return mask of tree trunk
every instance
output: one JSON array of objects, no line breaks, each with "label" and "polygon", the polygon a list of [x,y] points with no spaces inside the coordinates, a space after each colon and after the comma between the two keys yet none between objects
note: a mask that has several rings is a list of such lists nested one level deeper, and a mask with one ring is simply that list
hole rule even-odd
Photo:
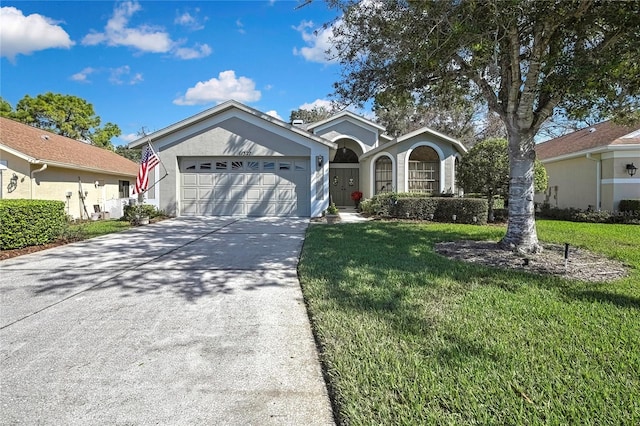
[{"label": "tree trunk", "polygon": [[508,211],[508,226],[506,235],[499,243],[503,248],[525,253],[536,253],[543,250],[538,241],[535,223],[534,186],[534,166],[535,154],[532,134],[522,133],[516,130],[509,129],[509,144],[508,151],[509,157],[510,177]]}]

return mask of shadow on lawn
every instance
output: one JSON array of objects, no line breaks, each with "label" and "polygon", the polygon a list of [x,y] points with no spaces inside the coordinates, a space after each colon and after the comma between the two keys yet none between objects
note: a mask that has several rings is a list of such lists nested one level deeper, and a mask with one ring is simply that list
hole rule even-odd
[{"label": "shadow on lawn", "polygon": [[[570,301],[591,301],[595,300],[625,308],[640,309],[640,300],[589,284],[568,280],[558,277],[534,275],[525,271],[505,270],[452,260],[435,253],[433,246],[439,242],[466,239],[489,240],[497,241],[504,233],[504,229],[487,227],[481,228],[470,226],[468,234],[458,225],[447,229],[440,226],[430,230],[428,224],[421,225],[392,222],[386,223],[372,223],[344,224],[339,226],[315,228],[308,235],[303,253],[308,250],[315,258],[302,264],[322,269],[309,271],[309,275],[315,278],[324,278],[328,283],[325,296],[344,308],[375,314],[384,318],[398,331],[419,335],[433,329],[440,313],[447,309],[447,304],[453,303],[476,286],[492,286],[508,292],[515,293],[532,286],[556,290],[560,296]],[[416,294],[420,294],[430,301],[423,301],[427,308],[414,309],[410,304],[415,303]],[[359,285],[349,285],[354,280],[359,280]],[[419,293],[413,294],[416,288],[420,288]]]},{"label": "shadow on lawn", "polygon": [[640,298],[635,298],[630,296],[605,292],[604,291],[590,290],[584,291],[573,291],[569,293],[573,298],[591,302],[593,301],[612,304],[622,308],[640,309]]}]

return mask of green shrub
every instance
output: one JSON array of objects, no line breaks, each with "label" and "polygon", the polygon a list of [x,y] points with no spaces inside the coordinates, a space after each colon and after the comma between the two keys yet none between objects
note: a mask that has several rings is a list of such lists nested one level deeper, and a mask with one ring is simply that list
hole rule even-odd
[{"label": "green shrub", "polygon": [[619,204],[619,211],[623,212],[627,212],[640,211],[640,199],[624,199],[626,200],[621,200]]},{"label": "green shrub", "polygon": [[563,209],[550,207],[547,205],[543,205],[541,211],[536,215],[539,217],[549,219],[575,222],[596,223],[638,224],[640,224],[640,210],[612,212],[604,210],[600,211],[586,210],[582,210],[574,208],[567,208]]},{"label": "green shrub", "polygon": [[59,238],[65,230],[67,223],[65,211],[65,203],[61,201],[16,199],[18,200],[0,200],[0,249],[15,249],[29,246],[46,244]]},{"label": "green shrub", "polygon": [[420,220],[429,220],[441,222],[454,222],[453,215],[456,223],[468,223],[487,224],[487,201],[483,199],[476,199],[441,197],[432,197],[427,194],[387,193],[377,195],[368,200],[361,201],[361,209],[365,214],[387,217]]},{"label": "green shrub", "polygon": [[164,215],[162,211],[157,210],[155,206],[146,204],[139,205],[135,204],[133,205],[125,205],[122,220],[127,221],[133,221],[137,219],[136,216],[141,217],[146,217],[153,218],[160,217]]}]

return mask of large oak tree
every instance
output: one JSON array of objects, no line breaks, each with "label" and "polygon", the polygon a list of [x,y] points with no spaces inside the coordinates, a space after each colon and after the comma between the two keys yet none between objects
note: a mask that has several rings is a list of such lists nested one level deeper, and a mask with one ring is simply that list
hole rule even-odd
[{"label": "large oak tree", "polygon": [[407,93],[427,99],[477,95],[504,123],[507,130],[510,174],[509,219],[506,235],[501,242],[502,247],[536,253],[540,248],[535,227],[534,204],[534,138],[547,119],[560,109],[575,118],[596,114],[608,116],[614,113],[623,116],[638,110],[640,90],[640,1],[559,0],[555,1],[516,0],[448,1],[365,0],[360,2],[345,0],[328,0],[330,5],[341,10],[343,15],[334,25],[333,51],[343,66],[341,79],[336,85],[336,93],[341,100],[360,104],[382,93]]}]

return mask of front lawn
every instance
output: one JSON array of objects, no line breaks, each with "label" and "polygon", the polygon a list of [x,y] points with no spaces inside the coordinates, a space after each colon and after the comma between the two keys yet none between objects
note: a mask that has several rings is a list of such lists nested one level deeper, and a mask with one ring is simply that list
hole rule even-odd
[{"label": "front lawn", "polygon": [[339,422],[351,425],[391,424],[496,424],[640,424],[640,227],[632,225],[594,225],[540,220],[538,224],[539,237],[545,242],[562,243],[566,241],[619,259],[633,266],[632,275],[614,283],[590,284],[551,277],[541,277],[515,271],[504,271],[450,260],[433,252],[434,243],[459,239],[499,240],[505,228],[490,226],[372,222],[334,226],[314,225],[309,228],[299,267],[300,278],[323,359]]}]

